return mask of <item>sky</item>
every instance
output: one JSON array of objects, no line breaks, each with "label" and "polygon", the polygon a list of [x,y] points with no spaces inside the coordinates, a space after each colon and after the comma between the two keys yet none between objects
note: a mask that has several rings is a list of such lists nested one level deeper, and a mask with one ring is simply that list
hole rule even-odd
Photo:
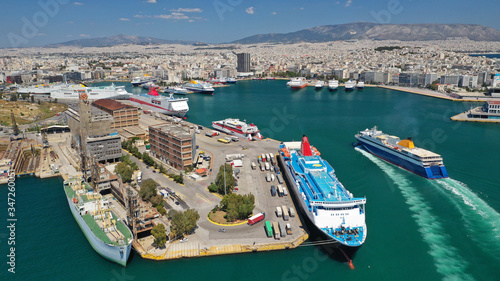
[{"label": "sky", "polygon": [[276,33],[286,33],[316,26],[349,23],[361,21],[396,24],[415,23],[460,23],[485,25],[500,30],[500,22],[496,5],[490,0],[432,0],[354,0],[308,1],[288,0],[284,1],[244,0],[82,0],[75,1],[65,0],[9,0],[3,1],[0,13],[0,48],[42,46],[71,40],[109,36],[120,34],[144,36],[172,40],[200,41],[207,43],[225,43],[257,34]]}]

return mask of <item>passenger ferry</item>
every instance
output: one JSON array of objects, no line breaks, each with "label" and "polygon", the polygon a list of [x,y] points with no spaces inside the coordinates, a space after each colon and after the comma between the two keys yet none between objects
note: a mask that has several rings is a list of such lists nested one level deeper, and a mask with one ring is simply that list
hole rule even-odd
[{"label": "passenger ferry", "polygon": [[186,115],[189,110],[188,102],[188,98],[174,98],[172,93],[168,96],[160,96],[155,88],[151,87],[148,94],[133,95],[130,98],[130,102],[137,105],[141,106],[145,106],[156,112],[168,115],[183,117]]},{"label": "passenger ferry", "polygon": [[338,88],[339,84],[338,80],[334,79],[333,80],[329,80],[328,83],[328,89],[331,91],[336,90]]},{"label": "passenger ferry", "polygon": [[307,86],[307,83],[306,78],[302,77],[296,77],[298,78],[293,78],[293,79],[288,82],[290,82],[289,86],[293,89],[299,89],[303,88]]},{"label": "passenger ferry", "polygon": [[402,140],[398,137],[385,134],[375,126],[371,129],[366,129],[355,135],[359,145],[372,154],[389,162],[423,177],[430,179],[448,178],[448,174],[443,162],[441,155],[435,153],[415,146],[411,138]]},{"label": "passenger ferry", "polygon": [[217,130],[230,134],[243,138],[250,140],[259,139],[263,138],[257,126],[252,123],[248,125],[246,122],[235,119],[229,118],[224,120],[218,121],[212,121],[212,127]]},{"label": "passenger ferry", "polygon": [[351,252],[358,248],[365,242],[367,235],[367,227],[365,221],[365,210],[366,198],[355,197],[339,181],[332,166],[325,160],[321,158],[318,150],[309,144],[308,138],[304,135],[301,142],[285,142],[280,145],[280,155],[279,160],[290,190],[299,204],[300,210],[322,235],[339,246]]}]

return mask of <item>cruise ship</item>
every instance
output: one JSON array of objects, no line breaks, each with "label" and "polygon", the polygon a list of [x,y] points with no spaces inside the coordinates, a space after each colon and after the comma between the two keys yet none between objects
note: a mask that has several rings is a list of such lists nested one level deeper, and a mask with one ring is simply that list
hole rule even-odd
[{"label": "cruise ship", "polygon": [[81,93],[86,93],[89,99],[95,100],[100,99],[128,99],[132,95],[126,91],[124,86],[116,86],[112,83],[110,86],[88,87],[80,84],[78,85],[72,85],[65,87],[63,87],[50,93],[50,97],[54,99],[71,99],[78,100]]},{"label": "cruise ship", "polygon": [[304,135],[301,142],[285,142],[280,145],[280,155],[279,160],[290,190],[304,215],[315,227],[320,234],[328,240],[332,240],[335,247],[339,246],[348,252],[354,252],[365,242],[367,235],[367,227],[365,221],[365,210],[366,198],[357,198],[342,185],[335,175],[335,171],[327,161],[321,158],[318,150],[310,145],[308,138]]},{"label": "cruise ship", "polygon": [[290,80],[290,82],[289,86],[293,89],[299,89],[303,88],[307,86],[307,83],[306,78],[302,77],[298,77]]},{"label": "cruise ship", "polygon": [[172,92],[168,97],[159,95],[155,88],[151,87],[147,94],[133,95],[129,99],[131,103],[137,105],[141,106],[145,106],[156,112],[168,115],[183,117],[186,115],[189,110],[188,102],[188,98],[174,98]]},{"label": "cruise ship", "polygon": [[249,140],[262,139],[260,132],[257,126],[253,124],[247,124],[246,122],[235,119],[229,118],[224,120],[218,121],[212,121],[212,127],[217,130],[230,134]]},{"label": "cruise ship", "polygon": [[352,90],[354,89],[356,85],[356,81],[355,81],[351,79],[352,80],[349,80],[345,82],[345,86],[344,87],[346,91]]},{"label": "cruise ship", "polygon": [[355,135],[359,145],[376,156],[407,170],[429,179],[434,179],[447,178],[448,174],[443,162],[441,155],[435,153],[415,146],[411,138],[401,140],[398,137],[385,134],[376,127],[362,131]]},{"label": "cruise ship", "polygon": [[181,87],[176,86],[172,87],[168,87],[163,90],[167,93],[171,93],[179,95],[186,95],[188,91],[185,88]]},{"label": "cruise ship", "polygon": [[147,76],[139,77],[134,77],[131,82],[132,85],[135,86],[140,86],[148,82],[156,82],[157,79],[153,77],[149,76],[145,75]]},{"label": "cruise ship", "polygon": [[95,251],[105,258],[121,265],[126,266],[131,251],[133,236],[130,230],[117,216],[109,207],[109,201],[103,198],[99,193],[95,191],[79,177],[75,177],[64,181],[63,187],[72,214],[90,244]]},{"label": "cruise ship", "polygon": [[318,80],[315,84],[315,89],[316,89],[318,90],[323,88],[325,84],[325,82],[321,80]]},{"label": "cruise ship", "polygon": [[184,87],[185,88],[189,91],[195,92],[196,93],[200,93],[213,95],[214,93],[214,89],[211,84],[197,81],[193,80],[191,80],[190,83],[185,84]]},{"label": "cruise ship", "polygon": [[236,78],[232,77],[228,77],[230,78],[226,78],[226,83],[231,84],[237,83],[237,82]]},{"label": "cruise ship", "polygon": [[332,79],[334,80],[329,80],[328,83],[328,89],[331,91],[336,90],[338,88],[339,84],[338,80]]},{"label": "cruise ship", "polygon": [[360,81],[359,81],[356,86],[358,89],[364,89],[364,84],[365,86],[364,82]]}]

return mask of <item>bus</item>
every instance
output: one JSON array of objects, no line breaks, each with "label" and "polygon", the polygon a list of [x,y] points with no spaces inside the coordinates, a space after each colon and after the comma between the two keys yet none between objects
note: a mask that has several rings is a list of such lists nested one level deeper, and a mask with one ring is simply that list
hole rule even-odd
[{"label": "bus", "polygon": [[218,140],[218,141],[225,144],[229,144],[231,142],[226,139],[222,138],[221,138],[219,139]]},{"label": "bus", "polygon": [[265,221],[265,226],[266,232],[268,237],[272,237],[273,236],[273,232],[271,224],[269,221]]}]

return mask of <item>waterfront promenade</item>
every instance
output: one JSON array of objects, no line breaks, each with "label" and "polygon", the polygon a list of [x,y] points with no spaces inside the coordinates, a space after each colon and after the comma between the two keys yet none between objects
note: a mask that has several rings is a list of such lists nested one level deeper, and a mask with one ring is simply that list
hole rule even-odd
[{"label": "waterfront promenade", "polygon": [[461,95],[460,93],[457,93],[458,96],[462,96],[462,98],[456,98],[443,93],[427,89],[418,88],[410,87],[395,86],[379,85],[378,87],[386,89],[416,94],[436,98],[444,99],[453,101],[472,102],[483,102],[489,100],[500,100],[499,98],[488,97],[483,94],[471,93],[466,96]]}]

